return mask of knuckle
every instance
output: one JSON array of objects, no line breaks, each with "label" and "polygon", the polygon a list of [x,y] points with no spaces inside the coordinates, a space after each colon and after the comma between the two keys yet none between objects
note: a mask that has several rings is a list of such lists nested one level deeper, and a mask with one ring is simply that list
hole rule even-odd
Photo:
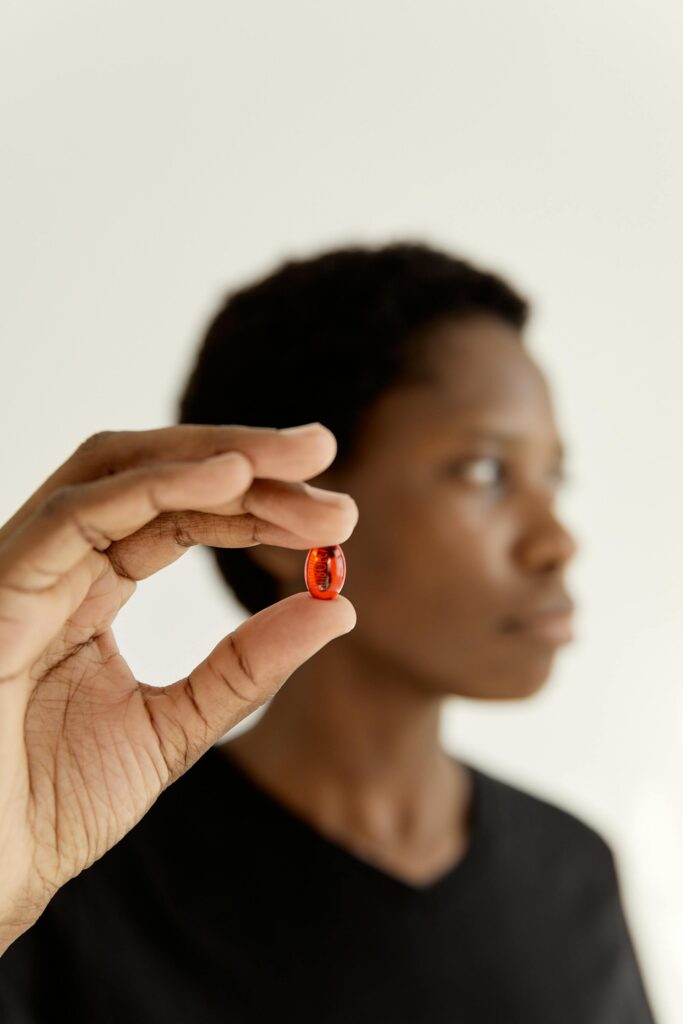
[{"label": "knuckle", "polygon": [[73,501],[74,487],[71,485],[62,485],[50,493],[43,503],[41,512],[45,515],[51,518],[55,518],[63,516],[71,506]]},{"label": "knuckle", "polygon": [[248,542],[252,545],[267,543],[266,537],[266,533],[263,522],[255,516],[250,516],[248,520],[245,516],[249,529],[249,533]]},{"label": "knuckle", "polygon": [[134,432],[130,431],[120,431],[104,430],[96,433],[87,438],[76,450],[73,457],[84,464],[88,478],[94,474],[98,476],[114,475],[137,461],[135,452],[131,451],[131,438]]},{"label": "knuckle", "polygon": [[261,703],[264,696],[246,657],[242,644],[233,633],[228,638],[228,650],[231,652],[235,677],[239,680],[239,692],[251,703]]},{"label": "knuckle", "polygon": [[91,525],[88,520],[87,509],[85,519],[82,514],[84,510],[77,497],[82,491],[82,485],[70,485],[66,484],[56,489],[48,495],[41,508],[42,515],[57,520],[70,520],[75,528],[90,546],[101,551],[109,547],[113,540],[95,526]]},{"label": "knuckle", "polygon": [[174,543],[181,548],[189,548],[197,545],[197,539],[192,535],[192,522],[191,518],[181,515],[169,516],[172,521],[172,534]]},{"label": "knuckle", "polygon": [[212,660],[210,667],[213,672],[238,700],[242,704],[246,704],[252,707],[262,704],[266,698],[258,684],[245,658],[239,643],[231,633],[226,639],[226,647],[222,655],[227,660],[227,664],[223,665]]},{"label": "knuckle", "polygon": [[73,458],[80,468],[79,473],[87,479],[103,476],[110,476],[119,472],[122,467],[121,454],[121,438],[130,431],[123,430],[98,430],[96,434],[92,434],[83,441],[77,448]]},{"label": "knuckle", "polygon": [[118,432],[109,430],[102,430],[91,435],[77,447],[77,453],[82,454],[88,454],[94,451],[98,451],[109,441],[111,437],[115,436]]}]

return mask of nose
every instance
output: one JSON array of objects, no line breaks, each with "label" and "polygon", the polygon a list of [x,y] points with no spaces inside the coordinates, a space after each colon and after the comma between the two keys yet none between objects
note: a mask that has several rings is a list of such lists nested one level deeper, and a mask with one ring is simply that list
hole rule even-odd
[{"label": "nose", "polygon": [[527,569],[538,572],[562,569],[576,554],[578,546],[572,534],[564,525],[551,507],[546,506],[544,512],[538,515],[525,531],[517,547],[517,556]]}]

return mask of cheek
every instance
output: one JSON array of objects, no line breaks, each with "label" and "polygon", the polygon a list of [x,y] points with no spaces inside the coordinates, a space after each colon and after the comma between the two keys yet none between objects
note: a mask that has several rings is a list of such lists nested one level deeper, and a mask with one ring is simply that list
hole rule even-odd
[{"label": "cheek", "polygon": [[453,509],[446,510],[431,502],[422,501],[403,508],[394,507],[391,516],[364,523],[344,545],[348,570],[344,592],[355,605],[359,618],[374,630],[390,631],[399,643],[398,630],[402,636],[423,636],[428,643],[442,643],[447,640],[473,638],[490,629],[498,607],[503,558],[501,544],[482,523],[480,516],[456,515]]},{"label": "cheek", "polygon": [[348,572],[343,592],[355,605],[359,618],[352,636],[363,647],[401,671],[409,670],[432,693],[494,699],[526,696],[537,691],[547,677],[549,657],[532,648],[514,648],[499,630],[499,620],[511,611],[502,602],[509,583],[509,548],[511,540],[502,523],[495,524],[480,513],[440,507],[423,501],[405,510],[398,504],[384,521],[366,515],[344,546]]},{"label": "cheek", "polygon": [[456,606],[466,619],[478,618],[485,623],[500,616],[501,594],[508,588],[510,537],[506,524],[472,502],[451,500],[434,504],[427,532],[440,579],[452,605]]}]

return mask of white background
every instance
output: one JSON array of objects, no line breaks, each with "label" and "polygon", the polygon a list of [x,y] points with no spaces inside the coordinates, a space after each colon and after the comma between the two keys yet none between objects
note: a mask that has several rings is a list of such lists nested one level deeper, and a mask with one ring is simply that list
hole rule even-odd
[{"label": "white background", "polygon": [[[581,547],[568,582],[577,603],[577,641],[559,652],[552,678],[537,697],[512,705],[452,700],[444,714],[444,741],[452,751],[575,812],[603,832],[616,852],[628,918],[655,1010],[663,1024],[683,1022],[683,486],[681,482],[681,232],[683,228],[683,6],[679,0],[459,0],[229,3],[224,0],[36,3],[5,1],[0,12],[0,283],[2,474],[0,511],[5,519],[80,442],[96,430],[167,425],[203,327],[225,290],[269,269],[280,259],[351,241],[423,238],[505,273],[536,303],[528,344],[550,379],[575,481],[561,508]],[[141,586],[120,617],[119,644],[145,682],[169,683],[189,671],[244,615],[222,585],[206,551],[198,549]]]}]

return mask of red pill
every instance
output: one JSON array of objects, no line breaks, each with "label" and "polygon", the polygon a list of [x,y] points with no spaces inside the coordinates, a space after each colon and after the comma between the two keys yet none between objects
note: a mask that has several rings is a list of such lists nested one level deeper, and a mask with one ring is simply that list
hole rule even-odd
[{"label": "red pill", "polygon": [[309,550],[306,560],[304,574],[306,585],[309,592],[314,598],[328,600],[337,596],[341,590],[345,579],[346,569],[345,557],[340,546],[315,547]]}]

